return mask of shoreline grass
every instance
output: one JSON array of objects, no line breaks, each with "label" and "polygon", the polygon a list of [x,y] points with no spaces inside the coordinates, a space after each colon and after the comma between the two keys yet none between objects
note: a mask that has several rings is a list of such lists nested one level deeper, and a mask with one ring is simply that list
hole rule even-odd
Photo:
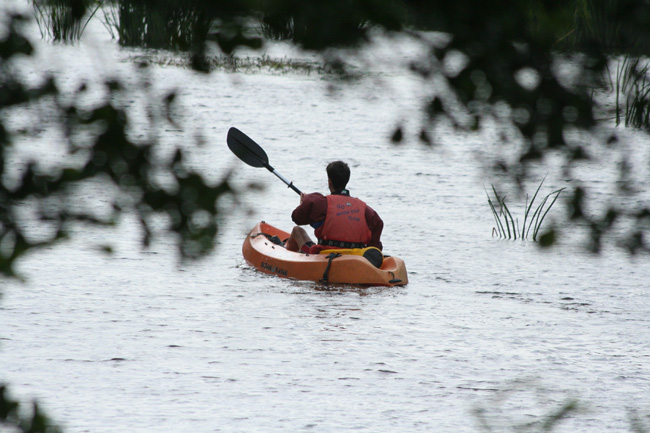
[{"label": "shoreline grass", "polygon": [[34,16],[43,39],[49,39],[55,42],[72,43],[78,42],[81,38],[88,24],[103,5],[103,1],[99,1],[95,4],[89,7],[88,13],[82,20],[75,17],[74,12],[69,2],[64,0],[32,0],[32,4],[34,12]]},{"label": "shoreline grass", "polygon": [[[313,61],[292,59],[287,57],[279,58],[264,55],[252,57],[242,57],[223,55],[217,56],[207,56],[202,60],[209,71],[217,71],[251,73],[270,73],[275,74],[300,73],[307,75],[314,74],[329,74],[334,72],[327,65]],[[193,62],[191,55],[181,55],[177,53],[161,52],[149,52],[145,54],[134,54],[128,57],[128,61],[153,64],[163,66],[171,66],[192,68]]]}]

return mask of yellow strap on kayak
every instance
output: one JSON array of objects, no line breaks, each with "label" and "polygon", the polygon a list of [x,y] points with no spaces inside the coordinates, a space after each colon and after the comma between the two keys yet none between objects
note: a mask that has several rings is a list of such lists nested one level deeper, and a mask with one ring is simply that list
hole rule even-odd
[{"label": "yellow strap on kayak", "polygon": [[365,248],[343,249],[329,249],[320,251],[319,254],[325,254],[336,253],[346,255],[355,255],[362,256],[371,262],[375,267],[380,268],[383,262],[383,256],[382,251],[375,247],[367,247]]},{"label": "yellow strap on kayak", "polygon": [[330,249],[322,250],[318,253],[326,255],[332,253],[346,254],[353,255],[358,255],[363,256],[364,252],[370,249],[375,249],[379,250],[375,247],[369,247],[365,248],[342,249]]}]

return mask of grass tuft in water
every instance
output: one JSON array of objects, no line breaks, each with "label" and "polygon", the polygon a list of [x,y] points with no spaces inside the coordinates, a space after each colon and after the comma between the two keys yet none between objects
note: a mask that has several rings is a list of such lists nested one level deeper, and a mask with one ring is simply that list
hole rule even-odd
[{"label": "grass tuft in water", "polygon": [[537,241],[540,229],[546,216],[565,188],[558,189],[545,196],[533,210],[534,205],[545,179],[545,177],[541,182],[529,203],[527,194],[523,223],[520,227],[519,218],[515,219],[512,214],[506,203],[506,197],[499,195],[494,185],[491,185],[492,190],[496,204],[496,206],[487,190],[486,191],[489,206],[495,219],[496,225],[492,230],[492,235],[500,238],[509,239],[519,239],[523,240],[528,239],[532,230],[532,237],[533,241]]},{"label": "grass tuft in water", "polygon": [[[650,63],[637,57],[625,56],[617,63],[615,92],[616,94],[616,125],[623,123],[628,127],[641,128],[650,129]],[[622,120],[622,111],[624,114],[624,122]]]}]

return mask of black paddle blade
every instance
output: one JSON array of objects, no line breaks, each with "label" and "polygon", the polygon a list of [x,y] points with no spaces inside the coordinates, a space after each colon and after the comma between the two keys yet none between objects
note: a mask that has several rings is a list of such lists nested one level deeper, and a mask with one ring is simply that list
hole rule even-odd
[{"label": "black paddle blade", "polygon": [[227,137],[227,144],[231,151],[244,162],[249,165],[255,167],[268,167],[268,157],[264,150],[254,141],[241,131],[233,127],[231,127],[228,132]]}]

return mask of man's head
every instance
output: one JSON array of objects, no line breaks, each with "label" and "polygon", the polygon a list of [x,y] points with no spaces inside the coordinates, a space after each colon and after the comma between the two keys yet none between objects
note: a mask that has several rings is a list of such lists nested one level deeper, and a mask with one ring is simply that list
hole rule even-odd
[{"label": "man's head", "polygon": [[350,176],[350,170],[348,166],[345,162],[341,161],[336,161],[329,163],[326,169],[328,177],[331,183],[331,188],[335,191],[339,191],[345,188],[349,180]]}]

